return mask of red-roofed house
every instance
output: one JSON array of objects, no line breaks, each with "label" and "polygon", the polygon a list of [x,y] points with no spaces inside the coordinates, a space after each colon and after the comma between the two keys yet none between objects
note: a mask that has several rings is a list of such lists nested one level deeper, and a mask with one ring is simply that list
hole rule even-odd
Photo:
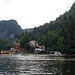
[{"label": "red-roofed house", "polygon": [[45,51],[45,46],[39,46],[35,48],[35,51]]},{"label": "red-roofed house", "polygon": [[20,48],[20,44],[18,43],[16,43],[13,48],[10,48],[12,49],[8,51],[11,52],[15,52],[16,51],[21,52],[22,50]]}]

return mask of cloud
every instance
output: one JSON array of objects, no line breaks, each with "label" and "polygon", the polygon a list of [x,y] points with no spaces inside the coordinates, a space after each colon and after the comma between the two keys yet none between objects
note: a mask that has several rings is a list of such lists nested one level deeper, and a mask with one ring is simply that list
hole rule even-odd
[{"label": "cloud", "polygon": [[10,19],[14,19],[18,21],[18,22],[21,26],[23,28],[28,28],[38,26],[41,24],[43,24],[47,22],[50,22],[51,20],[55,20],[57,16],[58,18],[59,15],[63,15],[62,14],[66,12],[64,11],[68,11],[74,2],[75,0],[0,0],[0,20]]},{"label": "cloud", "polygon": [[75,1],[75,0],[68,0],[68,2],[66,2],[66,9],[68,9],[69,10],[72,5]]},{"label": "cloud", "polygon": [[2,3],[7,3],[13,0],[1,0],[4,2]]}]

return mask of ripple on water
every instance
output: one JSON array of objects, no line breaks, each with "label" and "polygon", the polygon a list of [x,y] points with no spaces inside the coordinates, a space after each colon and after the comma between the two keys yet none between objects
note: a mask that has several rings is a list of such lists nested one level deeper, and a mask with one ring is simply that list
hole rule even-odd
[{"label": "ripple on water", "polygon": [[[68,68],[64,66],[66,66],[66,63],[68,66],[73,64],[74,66],[73,62],[74,64],[75,58],[69,58],[65,57],[67,58],[63,57],[52,57],[48,55],[17,55],[3,56],[0,55],[0,75],[4,74],[7,75],[57,75],[55,74],[60,75],[65,75],[61,72],[65,69],[63,68],[67,68],[66,69],[66,72],[72,72],[68,69],[67,69]],[[70,63],[67,63],[68,61]]]}]

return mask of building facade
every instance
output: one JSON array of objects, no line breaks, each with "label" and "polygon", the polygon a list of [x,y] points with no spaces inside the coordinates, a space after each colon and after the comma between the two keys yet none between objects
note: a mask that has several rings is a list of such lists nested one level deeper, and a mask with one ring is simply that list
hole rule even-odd
[{"label": "building facade", "polygon": [[37,41],[33,40],[29,42],[29,45],[35,47],[39,46]]}]

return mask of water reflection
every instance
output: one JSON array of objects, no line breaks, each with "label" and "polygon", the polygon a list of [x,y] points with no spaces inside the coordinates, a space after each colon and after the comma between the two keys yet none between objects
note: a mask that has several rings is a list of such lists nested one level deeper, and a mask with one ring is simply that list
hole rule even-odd
[{"label": "water reflection", "polygon": [[75,57],[68,57],[70,56],[64,57],[52,57],[48,55],[0,55],[0,75],[75,75],[75,70],[74,72],[75,68]]}]

